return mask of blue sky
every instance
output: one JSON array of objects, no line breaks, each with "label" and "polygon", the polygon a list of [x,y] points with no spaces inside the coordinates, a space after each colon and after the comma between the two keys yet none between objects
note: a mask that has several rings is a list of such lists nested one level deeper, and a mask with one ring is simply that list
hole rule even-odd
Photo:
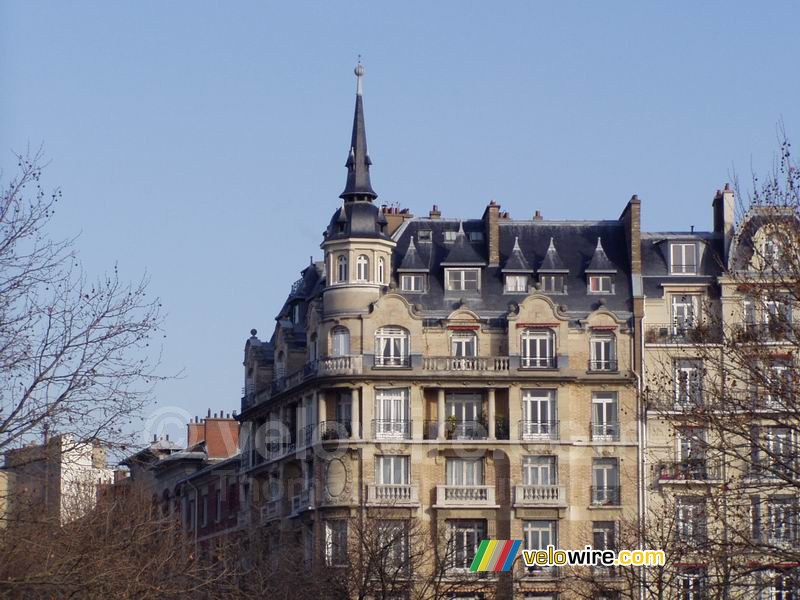
[{"label": "blue sky", "polygon": [[365,105],[373,184],[381,203],[397,204],[421,215],[438,203],[445,217],[478,217],[491,198],[517,218],[530,217],[539,208],[546,218],[616,219],[632,193],[643,199],[643,227],[652,230],[710,228],[710,200],[735,168],[741,176],[770,167],[776,148],[776,124],[781,118],[790,137],[800,138],[797,2],[401,2],[109,2],[0,0],[0,166],[8,176],[15,164],[11,151],[43,143],[50,160],[45,183],[62,188],[64,197],[51,229],[55,237],[80,234],[77,244],[89,272],[101,274],[117,262],[123,275],[133,280],[147,271],[168,312],[163,360],[165,373],[184,369],[184,377],[158,387],[159,406],[176,406],[192,415],[239,408],[242,350],[251,326],[267,339],[287,291],[311,256],[320,258],[321,233],[340,201],[354,98],[356,57],[361,53],[366,68]]}]

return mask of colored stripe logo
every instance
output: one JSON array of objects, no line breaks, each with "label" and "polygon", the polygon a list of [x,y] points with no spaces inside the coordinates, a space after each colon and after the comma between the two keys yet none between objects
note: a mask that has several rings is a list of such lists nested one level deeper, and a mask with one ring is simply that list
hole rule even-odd
[{"label": "colored stripe logo", "polygon": [[514,560],[516,557],[521,545],[521,540],[483,540],[480,545],[476,555],[470,567],[470,571],[474,572],[479,571],[505,572],[510,570]]}]

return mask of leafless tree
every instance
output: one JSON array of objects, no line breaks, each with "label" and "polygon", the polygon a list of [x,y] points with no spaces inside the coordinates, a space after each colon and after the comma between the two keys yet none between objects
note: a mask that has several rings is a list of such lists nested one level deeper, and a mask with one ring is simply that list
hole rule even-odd
[{"label": "leafless tree", "polygon": [[146,277],[132,284],[122,281],[115,266],[111,273],[92,281],[83,271],[75,250],[74,240],[55,241],[47,230],[61,197],[61,191],[46,192],[42,184],[43,158],[41,151],[28,155],[18,155],[18,173],[4,184],[0,201],[0,454],[45,430],[69,435],[76,445],[88,441],[119,442],[122,428],[148,402],[148,393],[156,377],[152,342],[159,333],[162,320],[159,300],[148,298]]}]

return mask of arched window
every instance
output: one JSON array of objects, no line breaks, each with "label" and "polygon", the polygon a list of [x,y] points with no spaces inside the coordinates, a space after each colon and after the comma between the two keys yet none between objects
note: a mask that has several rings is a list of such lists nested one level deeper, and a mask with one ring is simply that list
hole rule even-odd
[{"label": "arched window", "polygon": [[337,282],[346,282],[348,278],[348,270],[347,257],[344,255],[339,255],[337,259]]},{"label": "arched window", "polygon": [[389,366],[394,367],[405,366],[409,366],[409,333],[406,329],[395,326],[386,326],[377,330],[375,336],[375,364],[379,366]]},{"label": "arched window", "polygon": [[378,258],[378,273],[377,277],[378,279],[378,283],[382,284],[386,283],[385,274],[385,262],[383,257]]},{"label": "arched window", "polygon": [[524,329],[521,335],[521,363],[523,368],[556,368],[555,347],[555,335],[553,331],[549,329]]},{"label": "arched window", "polygon": [[336,326],[331,331],[331,356],[348,356],[350,353],[350,339],[349,330],[343,326]]},{"label": "arched window", "polygon": [[357,271],[356,280],[360,282],[369,281],[369,261],[366,255],[359,255],[357,259]]}]

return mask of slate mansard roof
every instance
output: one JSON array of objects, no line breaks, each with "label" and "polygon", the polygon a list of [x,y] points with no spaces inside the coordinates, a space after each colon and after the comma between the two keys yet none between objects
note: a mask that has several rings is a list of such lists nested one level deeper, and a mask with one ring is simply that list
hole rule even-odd
[{"label": "slate mansard roof", "polygon": [[[500,267],[482,267],[481,293],[446,292],[444,288],[444,270],[452,265],[488,265],[486,240],[468,242],[470,232],[484,232],[483,220],[437,220],[417,218],[408,221],[393,236],[397,243],[394,265],[404,263],[413,236],[416,256],[413,261],[427,266],[428,285],[424,294],[396,290],[427,312],[448,315],[463,296],[469,308],[487,316],[498,316],[507,312],[510,303],[522,301],[529,294],[504,292],[504,265],[512,265],[506,272],[523,272],[528,267],[534,271],[534,281],[538,280],[538,273],[543,266],[565,274],[567,287],[567,294],[551,294],[555,303],[565,305],[568,313],[585,315],[597,308],[599,299],[603,299],[606,307],[625,316],[631,311],[630,271],[624,226],[620,221],[500,221]],[[587,269],[595,254],[598,236],[601,240],[607,259],[613,264],[615,293],[608,295],[587,295]],[[466,243],[457,233],[455,241],[445,242],[445,231],[457,232],[462,226],[467,238]],[[547,255],[552,240],[558,256]],[[451,259],[454,249],[458,255],[458,260]],[[469,253],[462,247],[463,243],[469,244]],[[520,249],[515,252],[515,241]]]},{"label": "slate mansard roof", "polygon": [[[663,284],[709,284],[715,287],[717,279],[723,272],[723,236],[712,232],[696,232],[641,232],[641,243],[642,269],[644,281],[644,293],[646,297],[662,297],[664,291]],[[698,250],[697,275],[671,275],[670,270],[670,244],[675,242],[696,243]]]}]

